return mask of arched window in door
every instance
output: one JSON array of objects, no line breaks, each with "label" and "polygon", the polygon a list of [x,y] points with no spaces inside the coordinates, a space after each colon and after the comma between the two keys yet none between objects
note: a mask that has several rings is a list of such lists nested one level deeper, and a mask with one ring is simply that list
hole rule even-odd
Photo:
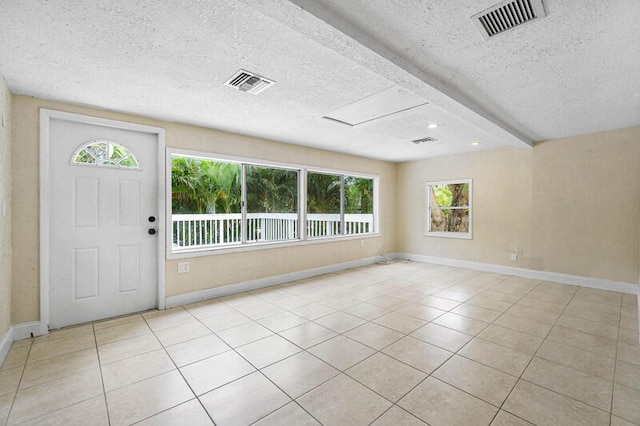
[{"label": "arched window in door", "polygon": [[111,167],[129,169],[139,169],[139,163],[135,156],[125,147],[115,142],[98,140],[94,140],[80,146],[74,153],[72,157],[72,164],[85,165],[89,165],[101,167]]}]

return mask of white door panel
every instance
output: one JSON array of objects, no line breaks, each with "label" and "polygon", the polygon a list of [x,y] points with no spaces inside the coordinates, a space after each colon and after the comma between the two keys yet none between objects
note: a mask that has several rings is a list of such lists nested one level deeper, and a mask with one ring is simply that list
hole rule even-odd
[{"label": "white door panel", "polygon": [[[56,328],[148,309],[157,306],[157,235],[149,235],[148,230],[157,226],[158,221],[150,222],[149,217],[157,217],[157,135],[52,118],[50,125],[50,174],[51,178],[50,227],[50,327]],[[114,142],[127,148],[138,159],[139,169],[134,169],[72,164],[73,153],[82,145],[93,140]]]}]

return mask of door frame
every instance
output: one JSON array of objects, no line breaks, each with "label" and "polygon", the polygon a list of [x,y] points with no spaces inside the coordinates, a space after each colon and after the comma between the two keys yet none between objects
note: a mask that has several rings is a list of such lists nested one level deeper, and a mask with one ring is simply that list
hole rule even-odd
[{"label": "door frame", "polygon": [[165,287],[165,259],[164,252],[165,230],[163,225],[165,221],[165,204],[166,200],[165,189],[165,129],[157,127],[100,118],[50,109],[40,108],[40,115],[39,178],[40,188],[39,195],[40,207],[39,212],[40,234],[40,334],[47,334],[49,330],[50,316],[50,284],[49,280],[50,268],[50,199],[51,195],[50,178],[50,128],[51,120],[55,119],[114,128],[155,135],[157,140],[157,183],[157,198],[158,232],[156,240],[157,286],[156,306],[159,310],[165,309],[166,298]]}]

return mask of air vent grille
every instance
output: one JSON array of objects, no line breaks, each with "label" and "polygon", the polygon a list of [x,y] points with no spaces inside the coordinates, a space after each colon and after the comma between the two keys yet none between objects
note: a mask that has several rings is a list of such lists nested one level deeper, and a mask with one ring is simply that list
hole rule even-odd
[{"label": "air vent grille", "polygon": [[266,78],[245,70],[241,69],[230,78],[224,85],[235,88],[242,91],[256,95],[267,89],[275,83],[275,81]]},{"label": "air vent grille", "polygon": [[485,40],[509,30],[545,16],[546,14],[542,0],[512,0],[500,3],[482,12],[471,17],[472,20],[482,35]]},{"label": "air vent grille", "polygon": [[436,139],[432,137],[423,137],[425,138],[415,139],[417,140],[412,140],[413,143],[417,145],[424,144],[431,145],[438,144],[441,142]]}]

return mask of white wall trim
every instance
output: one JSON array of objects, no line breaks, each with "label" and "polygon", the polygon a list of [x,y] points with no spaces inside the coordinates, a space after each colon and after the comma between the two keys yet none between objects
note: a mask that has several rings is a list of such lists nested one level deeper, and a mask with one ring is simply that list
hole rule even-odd
[{"label": "white wall trim", "polygon": [[44,329],[40,321],[35,321],[33,322],[23,323],[12,325],[14,341],[20,340],[34,336],[48,334],[48,330],[45,326]]},{"label": "white wall trim", "polygon": [[48,332],[47,328],[42,328],[40,321],[31,322],[18,324],[11,326],[0,343],[0,366],[3,363],[14,341],[16,341],[49,333]]},{"label": "white wall trim", "polygon": [[608,280],[546,271],[542,271],[477,262],[432,256],[403,253],[394,253],[389,255],[395,259],[404,259],[414,261],[448,266],[465,268],[479,271],[496,273],[555,282],[564,284],[568,284],[604,290],[613,291],[629,294],[638,294],[640,299],[639,285],[631,283]]},{"label": "white wall trim", "polygon": [[[637,301],[638,319],[638,325],[640,330],[640,288],[638,291],[637,297]],[[638,337],[639,339],[639,344],[640,342],[640,332]]]},{"label": "white wall trim", "polygon": [[157,260],[157,309],[165,309],[165,254],[164,250],[165,228],[161,225],[166,222],[165,217],[165,164],[164,160],[165,152],[165,129],[157,127],[66,112],[41,108],[40,115],[39,171],[40,175],[40,268],[40,319],[37,332],[33,334],[47,334],[50,321],[50,299],[49,295],[50,287],[49,279],[50,273],[50,257],[49,253],[50,241],[50,196],[51,192],[50,183],[50,119],[56,119],[127,130],[156,135],[158,144],[157,167],[157,213],[158,217]]},{"label": "white wall trim", "polygon": [[10,327],[3,338],[0,342],[0,366],[2,365],[11,347],[14,340],[14,332],[13,327]]},{"label": "white wall trim", "polygon": [[262,288],[282,284],[289,282],[310,278],[321,275],[372,264],[376,262],[387,260],[387,257],[379,256],[362,259],[315,268],[274,276],[227,285],[183,294],[174,296],[167,297],[166,302],[166,307],[170,308],[196,302]]}]

